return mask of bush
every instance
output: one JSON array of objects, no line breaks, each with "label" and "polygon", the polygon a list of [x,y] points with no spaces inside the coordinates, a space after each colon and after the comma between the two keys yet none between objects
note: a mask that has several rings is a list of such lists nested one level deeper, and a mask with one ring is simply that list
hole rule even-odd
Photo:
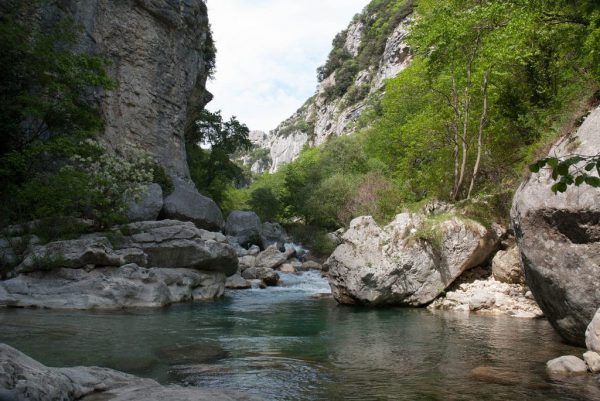
[{"label": "bush", "polygon": [[280,216],[282,210],[282,206],[280,201],[270,188],[266,188],[258,188],[251,193],[248,203],[249,207],[260,217],[262,221],[276,221]]},{"label": "bush", "polygon": [[[22,185],[10,185],[11,206],[3,209],[2,222],[7,224],[38,219],[50,219],[68,216],[93,220],[101,228],[125,221],[126,209],[125,199],[131,198],[136,199],[141,195],[144,187],[153,181],[153,171],[145,168],[155,164],[145,153],[138,150],[131,150],[125,157],[106,153],[102,147],[90,139],[79,145],[82,154],[74,154],[68,159],[62,158],[58,164],[63,166],[45,171],[29,171]],[[23,155],[11,154],[10,162],[18,164],[27,163],[28,157],[41,157],[36,152]],[[48,147],[41,145],[35,149],[42,151]]]}]

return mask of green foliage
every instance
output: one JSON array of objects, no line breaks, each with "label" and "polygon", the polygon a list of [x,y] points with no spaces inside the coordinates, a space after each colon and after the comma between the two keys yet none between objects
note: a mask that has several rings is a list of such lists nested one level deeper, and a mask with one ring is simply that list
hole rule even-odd
[{"label": "green foliage", "polygon": [[[214,113],[204,110],[199,113],[194,124],[186,130],[186,147],[187,159],[191,177],[199,191],[210,197],[219,204],[225,202],[225,195],[237,179],[243,178],[243,169],[231,160],[233,154],[241,150],[250,150],[252,145],[248,137],[249,129],[234,117],[227,121],[223,121],[220,111]],[[203,149],[201,145],[207,148]]]},{"label": "green foliage", "polygon": [[594,156],[572,155],[567,157],[559,158],[551,157],[542,159],[531,165],[530,168],[531,172],[536,173],[547,166],[551,171],[552,179],[557,182],[550,189],[555,193],[563,193],[567,191],[568,187],[572,185],[579,186],[585,184],[595,188],[600,188],[600,153]]},{"label": "green foliage", "polygon": [[0,157],[12,151],[21,151],[36,142],[52,136],[78,136],[94,134],[101,126],[101,120],[94,106],[86,100],[86,96],[90,88],[97,87],[108,89],[114,86],[104,71],[105,62],[100,58],[92,55],[76,53],[74,49],[81,31],[71,20],[63,20],[47,32],[42,32],[20,23],[16,16],[9,14],[0,20],[0,113]]},{"label": "green foliage", "polygon": [[[123,220],[125,213],[125,198],[138,196],[142,186],[152,181],[152,165],[156,165],[144,154],[133,149],[125,155],[109,154],[91,138],[103,125],[90,95],[94,89],[110,89],[114,86],[104,71],[105,62],[100,58],[75,51],[82,31],[70,20],[62,20],[41,32],[33,25],[21,24],[22,19],[9,13],[0,18],[0,139],[0,184],[4,190],[0,193],[0,200],[6,205],[0,214],[0,224],[4,225],[23,221],[39,219],[50,222],[66,217],[88,218],[102,228]],[[57,226],[55,232],[48,232],[48,237],[69,233]]]},{"label": "green foliage", "polygon": [[32,258],[33,260],[33,265],[35,270],[44,271],[50,271],[58,269],[65,267],[66,263],[66,259],[61,255],[45,255],[39,256],[34,254]]},{"label": "green foliage", "polygon": [[[598,88],[598,82],[584,45],[597,33],[593,28],[600,5],[589,3],[578,5],[571,2],[488,1],[476,2],[456,0],[441,3],[436,0],[421,0],[416,7],[419,17],[413,26],[410,41],[416,55],[410,67],[388,83],[382,105],[381,119],[368,131],[366,145],[369,156],[379,159],[392,169],[394,181],[399,183],[405,202],[414,202],[429,198],[457,200],[498,192],[498,183],[511,188],[520,179],[522,168],[542,140],[548,140],[559,134],[565,115],[572,115],[572,105],[589,96]],[[563,189],[571,177],[567,176],[555,189]]]},{"label": "green foliage", "polygon": [[154,163],[150,166],[143,166],[147,169],[151,170],[153,174],[152,182],[160,185],[163,192],[163,196],[167,196],[173,193],[174,189],[174,185],[171,179],[162,166],[157,163]]},{"label": "green foliage", "polygon": [[[590,0],[578,2],[534,0],[473,1],[465,0],[421,0],[415,3],[417,17],[413,21],[409,40],[413,53],[412,64],[395,78],[387,82],[384,96],[368,96],[369,109],[357,124],[365,129],[352,137],[335,138],[318,148],[304,150],[297,160],[285,166],[271,178],[260,178],[248,191],[266,187],[281,205],[280,220],[297,221],[323,229],[332,229],[348,223],[354,216],[370,214],[383,223],[405,207],[436,198],[455,202],[458,212],[488,226],[495,222],[506,223],[512,192],[521,180],[523,168],[534,160],[539,149],[570,130],[574,115],[599,104],[592,96],[600,86],[600,3]],[[345,96],[348,106],[363,99],[365,89],[355,85],[356,74],[378,62],[390,33],[413,8],[413,1],[373,0],[362,15],[355,17],[365,26],[358,57],[352,58],[344,49],[347,33],[338,34],[327,64],[319,71],[321,80],[335,72],[335,83],[328,91],[329,98]],[[572,156],[558,160],[545,159],[535,164],[534,171],[550,166],[557,182],[553,189],[559,192],[571,185],[598,185],[598,156]],[[435,244],[435,230],[431,227],[418,235]]]},{"label": "green foliage", "polygon": [[272,188],[260,187],[251,192],[248,204],[252,211],[256,212],[262,221],[276,221],[281,214],[282,210],[282,205],[280,200],[273,192]]}]

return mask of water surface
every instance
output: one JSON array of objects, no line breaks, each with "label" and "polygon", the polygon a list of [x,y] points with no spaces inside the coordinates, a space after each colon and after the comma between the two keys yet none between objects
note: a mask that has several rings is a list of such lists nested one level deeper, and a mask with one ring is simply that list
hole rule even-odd
[{"label": "water surface", "polygon": [[314,272],[301,276],[283,275],[284,287],[228,293],[224,301],[174,306],[166,309],[105,312],[50,311],[46,310],[0,310],[0,340],[51,366],[97,365],[113,368],[168,383],[217,388],[236,389],[271,401],[286,400],[600,400],[600,386],[592,376],[558,382],[545,376],[545,361],[564,354],[582,355],[583,350],[563,344],[546,321],[447,313],[436,314],[420,309],[398,309],[376,310],[338,306],[332,299],[315,299],[313,295],[329,291],[327,283]]}]

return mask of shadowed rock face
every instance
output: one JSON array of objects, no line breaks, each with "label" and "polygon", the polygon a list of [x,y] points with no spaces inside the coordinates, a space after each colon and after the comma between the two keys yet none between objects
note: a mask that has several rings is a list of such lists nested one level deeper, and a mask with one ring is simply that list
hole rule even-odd
[{"label": "shadowed rock face", "polygon": [[209,35],[209,30],[206,6],[201,0],[134,0],[125,1],[97,0],[88,2],[70,1],[79,21],[83,15],[89,44],[92,50],[105,56],[111,61],[108,71],[118,84],[118,89],[100,96],[102,110],[106,124],[104,138],[111,147],[116,148],[133,144],[140,146],[155,156],[171,174],[188,177],[184,138],[185,126],[195,110],[203,108],[212,96],[204,89],[208,73],[204,51]]},{"label": "shadowed rock face", "polygon": [[[544,313],[562,337],[573,344],[584,345],[586,328],[600,305],[600,288],[598,284],[600,277],[600,190],[586,185],[570,188],[566,193],[555,195],[550,190],[553,181],[549,171],[543,171],[528,178],[521,186],[515,196],[512,213],[513,223],[523,262],[527,283]],[[600,152],[600,108],[593,111],[575,135],[562,139],[551,150],[550,155],[560,157],[572,154],[595,155]]]},{"label": "shadowed rock face", "polygon": [[[112,149],[120,149],[134,144],[154,155],[170,174],[185,178],[189,176],[185,153],[184,134],[186,125],[196,111],[203,108],[213,97],[205,89],[208,72],[210,32],[206,6],[202,0],[48,0],[38,11],[36,18],[41,27],[50,26],[63,17],[71,17],[84,28],[79,50],[101,55],[109,61],[107,72],[118,85],[113,91],[92,94],[99,104],[105,123],[103,139]],[[9,9],[14,0],[0,0],[0,14]]]},{"label": "shadowed rock face", "polygon": [[[176,191],[165,202],[164,217],[191,221],[205,229],[220,230],[223,224],[221,211],[213,201],[200,195],[190,179],[186,156],[184,135],[185,130],[213,96],[204,88],[214,56],[206,5],[203,0],[47,0],[31,15],[22,15],[23,20],[46,29],[65,17],[72,18],[84,29],[78,50],[99,55],[108,61],[107,73],[116,84],[114,90],[90,92],[90,97],[98,103],[104,122],[104,131],[99,137],[109,148],[117,151],[135,146],[144,150],[154,157],[174,180]],[[0,0],[0,15],[12,9],[17,0]],[[144,220],[134,216],[133,220]]]}]

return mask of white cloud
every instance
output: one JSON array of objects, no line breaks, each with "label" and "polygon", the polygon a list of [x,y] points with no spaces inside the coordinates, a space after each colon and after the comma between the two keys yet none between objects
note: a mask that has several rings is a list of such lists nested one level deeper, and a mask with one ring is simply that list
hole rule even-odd
[{"label": "white cloud", "polygon": [[206,107],[211,110],[222,110],[225,117],[233,115],[252,129],[271,130],[298,109],[306,99],[314,93],[316,86],[316,68],[324,63],[331,48],[331,42],[336,33],[346,28],[353,16],[361,10],[370,0],[207,0],[209,14],[217,49],[217,72],[214,80],[209,81],[208,88],[215,96],[214,100]]}]

